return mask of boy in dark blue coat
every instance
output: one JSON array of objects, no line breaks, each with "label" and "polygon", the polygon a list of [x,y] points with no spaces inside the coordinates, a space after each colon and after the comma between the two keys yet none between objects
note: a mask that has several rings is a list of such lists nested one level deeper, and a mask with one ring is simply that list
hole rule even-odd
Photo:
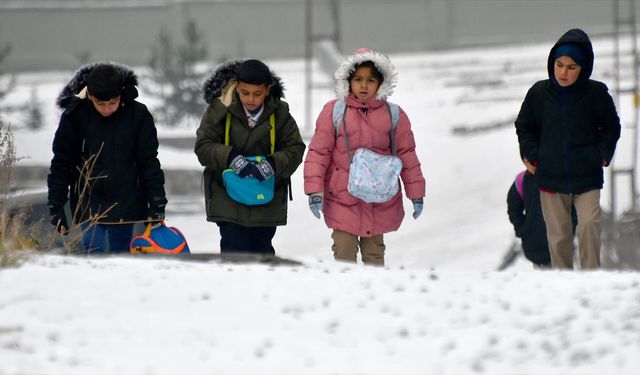
[{"label": "boy in dark blue coat", "polygon": [[593,70],[594,55],[591,42],[587,34],[579,29],[571,29],[564,34],[550,50],[547,65],[549,78],[535,83],[527,93],[515,123],[521,153],[534,172],[540,192],[540,196],[553,268],[573,268],[573,236],[571,218],[571,207],[575,207],[578,217],[577,234],[581,268],[600,268],[601,226],[600,192],[604,183],[603,168],[611,162],[621,130],[620,123],[614,103],[604,83],[589,79]]}]

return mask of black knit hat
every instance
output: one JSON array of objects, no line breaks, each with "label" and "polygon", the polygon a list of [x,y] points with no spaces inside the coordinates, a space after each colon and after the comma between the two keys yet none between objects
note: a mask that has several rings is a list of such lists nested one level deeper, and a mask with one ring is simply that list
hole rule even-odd
[{"label": "black knit hat", "polygon": [[92,69],[87,78],[87,88],[89,93],[97,99],[103,101],[107,101],[117,97],[121,96],[123,89],[123,78],[121,72],[113,66],[109,65],[99,65]]},{"label": "black knit hat", "polygon": [[262,62],[258,60],[254,59],[250,59],[243,62],[238,66],[237,75],[237,81],[257,85],[265,84],[266,85],[271,85],[272,81],[272,76],[268,67]]}]

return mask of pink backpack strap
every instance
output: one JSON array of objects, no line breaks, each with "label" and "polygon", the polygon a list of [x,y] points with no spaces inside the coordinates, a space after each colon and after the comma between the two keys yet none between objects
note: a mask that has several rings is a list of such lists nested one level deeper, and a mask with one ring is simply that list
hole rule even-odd
[{"label": "pink backpack strap", "polygon": [[517,190],[522,200],[524,198],[523,179],[526,172],[526,170],[521,172],[516,176],[515,181],[516,190]]}]

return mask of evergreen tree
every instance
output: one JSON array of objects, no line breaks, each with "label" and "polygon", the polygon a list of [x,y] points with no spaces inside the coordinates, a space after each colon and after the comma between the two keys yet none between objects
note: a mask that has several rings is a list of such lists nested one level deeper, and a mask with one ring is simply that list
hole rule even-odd
[{"label": "evergreen tree", "polygon": [[25,105],[26,115],[25,124],[27,128],[33,130],[37,130],[43,127],[43,120],[44,118],[42,110],[42,104],[39,100],[37,90],[34,85],[31,90],[31,96],[29,102]]},{"label": "evergreen tree", "polygon": [[[14,88],[15,84],[15,76],[11,75],[8,81],[4,83],[0,82],[0,101],[2,101],[7,94]],[[11,45],[7,45],[0,50],[0,77],[4,76],[5,72],[2,66],[4,61],[11,51]]]},{"label": "evergreen tree", "polygon": [[90,51],[88,50],[85,50],[78,52],[73,56],[75,57],[77,61],[79,66],[85,65],[91,62],[92,60],[92,55]]},{"label": "evergreen tree", "polygon": [[201,86],[205,73],[197,71],[196,64],[207,58],[207,50],[203,40],[202,34],[193,20],[187,20],[183,32],[184,42],[178,46],[165,28],[160,29],[156,42],[151,48],[151,55],[148,61],[151,72],[151,77],[153,84],[151,95],[159,97],[162,102],[156,110],[161,114],[160,122],[168,126],[176,126],[186,119],[199,118],[204,110],[204,104],[201,100]]}]

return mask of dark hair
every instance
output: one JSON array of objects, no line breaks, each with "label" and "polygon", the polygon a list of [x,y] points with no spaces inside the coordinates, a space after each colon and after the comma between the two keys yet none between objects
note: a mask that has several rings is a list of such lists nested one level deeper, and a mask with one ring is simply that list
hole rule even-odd
[{"label": "dark hair", "polygon": [[262,61],[254,59],[243,61],[238,67],[237,70],[237,80],[245,83],[259,85],[263,84],[266,85],[272,85],[272,77],[271,73],[269,69]]},{"label": "dark hair", "polygon": [[384,80],[384,77],[380,71],[372,61],[365,61],[363,62],[355,65],[353,70],[350,74],[348,79],[349,83],[351,81],[356,70],[361,67],[367,67],[371,68],[372,76],[373,74],[374,78],[378,79],[379,83],[382,84]]},{"label": "dark hair", "polygon": [[123,81],[121,72],[113,66],[107,65],[100,65],[91,70],[87,77],[87,86],[88,92],[98,100],[105,101],[121,96],[123,89]]}]

